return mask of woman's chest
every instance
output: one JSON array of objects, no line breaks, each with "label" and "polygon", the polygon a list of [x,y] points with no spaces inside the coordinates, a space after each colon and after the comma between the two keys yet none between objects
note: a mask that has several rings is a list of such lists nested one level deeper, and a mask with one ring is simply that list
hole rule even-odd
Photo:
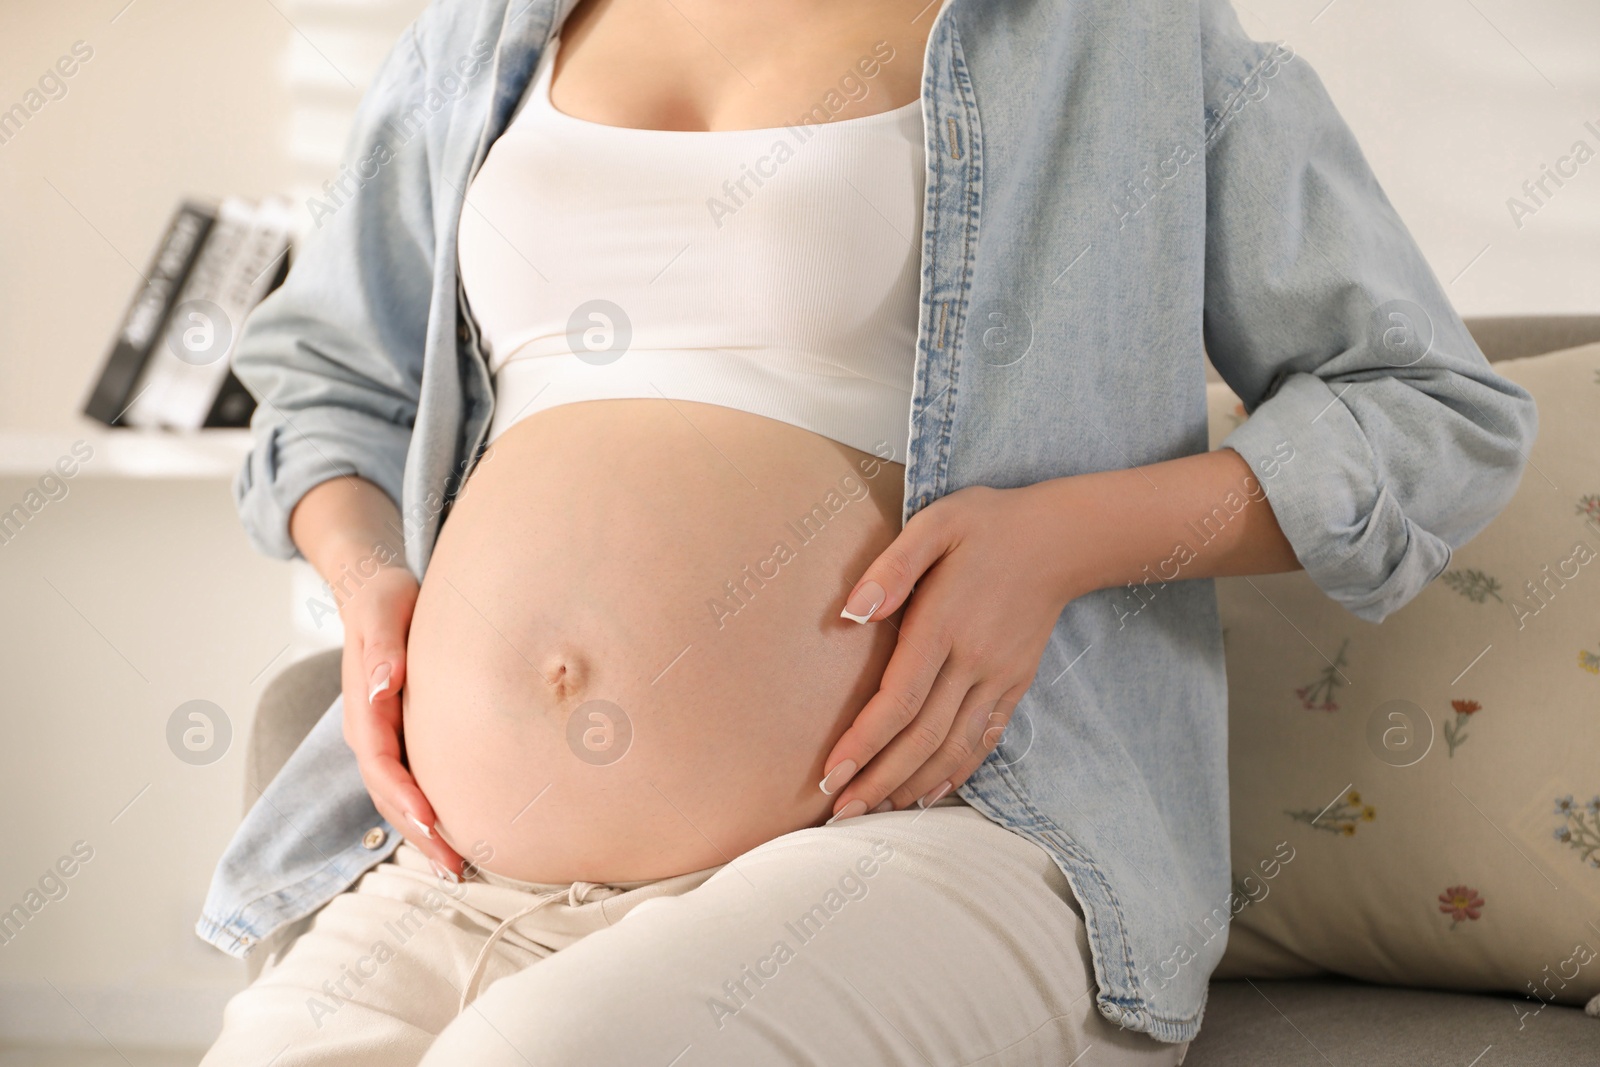
[{"label": "woman's chest", "polygon": [[581,1],[560,27],[567,46],[557,68],[552,97],[562,111],[589,121],[639,129],[682,131],[720,131],[792,125],[821,104],[831,116],[855,117],[890,110],[918,97],[926,42],[938,7],[923,0],[885,0],[874,4],[779,2],[748,5],[734,0],[693,0],[665,5],[649,0]]}]

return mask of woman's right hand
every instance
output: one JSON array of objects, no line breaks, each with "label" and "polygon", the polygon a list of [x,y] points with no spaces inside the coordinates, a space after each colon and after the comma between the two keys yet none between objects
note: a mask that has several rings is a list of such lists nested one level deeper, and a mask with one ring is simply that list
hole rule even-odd
[{"label": "woman's right hand", "polygon": [[291,539],[332,589],[345,632],[342,670],[344,737],[356,756],[364,783],[379,813],[411,843],[438,864],[447,877],[459,878],[463,860],[435,828],[435,813],[403,761],[401,693],[406,680],[406,647],[412,616],[420,589],[417,580],[405,564],[403,545],[394,538],[403,528],[397,506],[382,489],[358,476],[334,477],[311,488],[293,509],[290,519]]},{"label": "woman's right hand", "polygon": [[455,878],[461,874],[462,859],[435,829],[435,813],[403,761],[401,692],[405,682],[407,636],[419,590],[418,582],[406,566],[396,563],[379,567],[376,576],[361,583],[340,610],[345,630],[342,676],[344,737],[356,756],[364,783],[380,814],[413,844]]}]

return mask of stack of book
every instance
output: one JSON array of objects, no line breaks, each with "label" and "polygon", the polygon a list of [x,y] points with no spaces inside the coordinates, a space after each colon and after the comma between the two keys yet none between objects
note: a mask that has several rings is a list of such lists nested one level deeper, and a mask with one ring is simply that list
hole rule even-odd
[{"label": "stack of book", "polygon": [[287,274],[292,210],[287,200],[272,197],[256,203],[229,197],[215,206],[185,200],[178,208],[127,313],[83,411],[106,425],[188,430],[248,425],[255,401],[232,374],[230,358],[247,315]]}]

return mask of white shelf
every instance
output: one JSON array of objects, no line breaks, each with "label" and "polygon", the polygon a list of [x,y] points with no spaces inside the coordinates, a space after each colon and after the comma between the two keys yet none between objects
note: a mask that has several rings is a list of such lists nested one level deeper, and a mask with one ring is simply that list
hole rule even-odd
[{"label": "white shelf", "polygon": [[94,450],[91,459],[79,462],[75,478],[180,479],[233,479],[250,448],[249,430],[209,430],[185,433],[128,429],[85,428],[76,432],[0,431],[0,477],[35,479],[53,469],[60,458],[77,459],[72,450],[75,442],[85,442]]}]

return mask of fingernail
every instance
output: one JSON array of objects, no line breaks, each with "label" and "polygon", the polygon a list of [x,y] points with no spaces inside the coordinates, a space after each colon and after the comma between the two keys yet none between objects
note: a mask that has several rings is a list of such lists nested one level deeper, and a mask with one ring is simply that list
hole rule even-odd
[{"label": "fingernail", "polygon": [[917,801],[919,808],[926,808],[932,805],[945,796],[951,789],[951,782],[945,781],[930,791]]},{"label": "fingernail", "polygon": [[407,817],[427,839],[432,840],[434,836],[433,830],[429,827],[425,825],[413,814],[407,812]]},{"label": "fingernail", "polygon": [[373,672],[370,680],[369,691],[369,703],[379,694],[389,689],[391,677],[391,666],[387,663],[381,663]]},{"label": "fingernail", "polygon": [[828,825],[858,816],[866,812],[866,803],[858,798],[849,802],[837,813],[823,825]]},{"label": "fingernail", "polygon": [[460,884],[460,878],[435,860],[429,859],[430,866],[436,876],[443,880],[456,884]]},{"label": "fingernail", "polygon": [[857,764],[852,760],[847,759],[834,766],[819,783],[819,789],[826,795],[833,795],[852,778],[857,769]]},{"label": "fingernail", "polygon": [[887,812],[894,810],[893,800],[887,799],[871,810],[871,814],[875,814]]},{"label": "fingernail", "polygon": [[870,580],[863,583],[854,590],[841,613],[841,617],[865,624],[885,599],[885,592],[881,585],[875,581]]}]

